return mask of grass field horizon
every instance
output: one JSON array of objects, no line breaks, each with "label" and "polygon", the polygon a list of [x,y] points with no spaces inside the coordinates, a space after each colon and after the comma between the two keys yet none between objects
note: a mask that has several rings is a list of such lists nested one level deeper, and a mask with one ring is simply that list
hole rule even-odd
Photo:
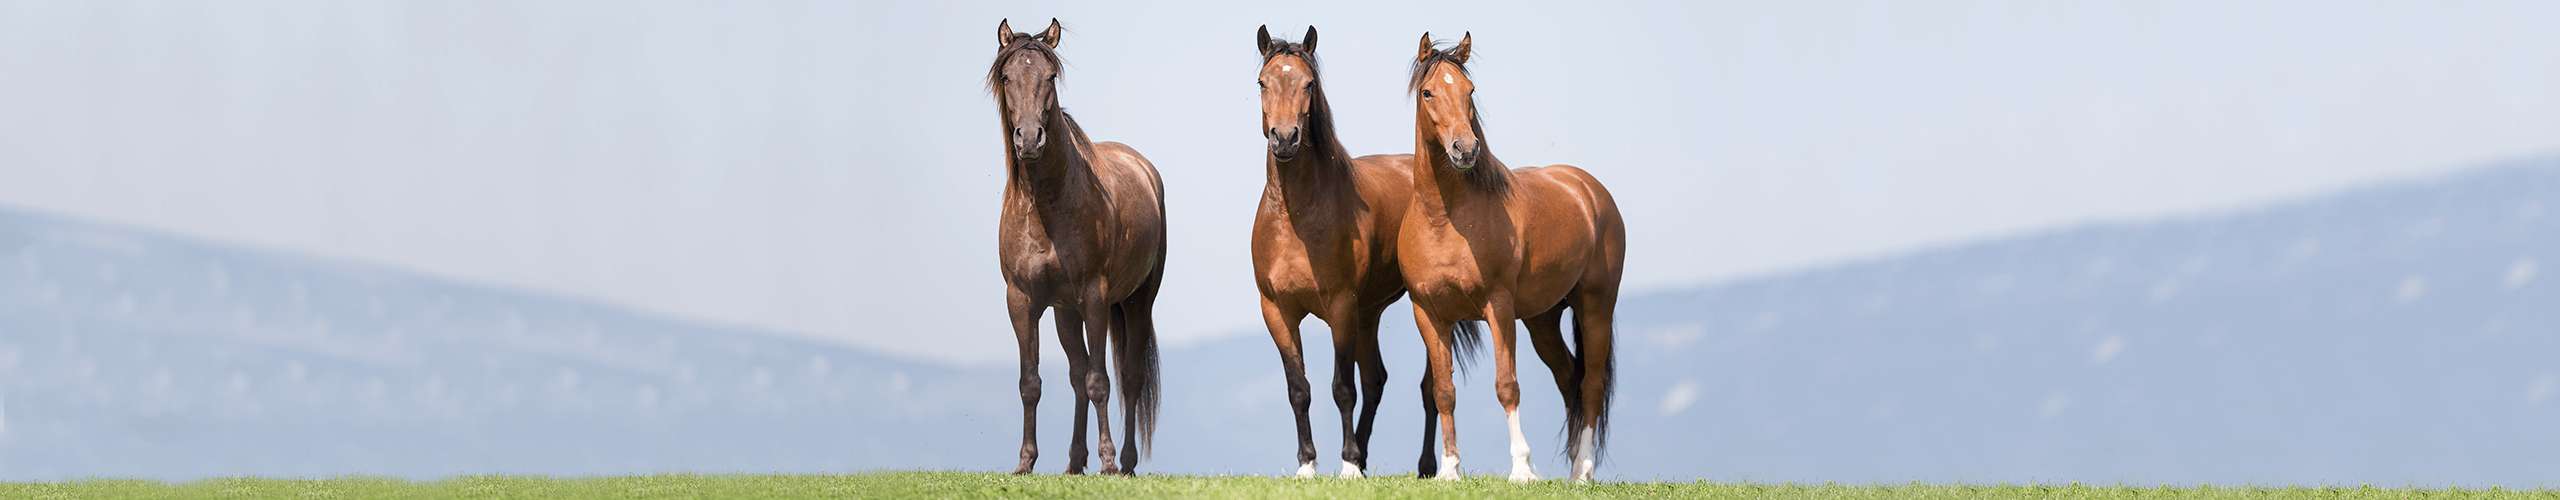
[{"label": "grass field horizon", "polygon": [[1058,498],[1444,498],[1511,497],[1560,498],[2184,498],[2560,498],[2560,491],[2495,488],[2409,488],[2366,486],[2202,486],[2047,484],[1822,484],[1731,482],[1604,482],[1580,485],[1558,479],[1515,485],[1496,475],[1478,475],[1456,483],[1393,476],[1351,480],[1325,478],[1303,479],[1269,476],[1142,475],[1134,478],[1043,474],[1020,476],[991,472],[901,471],[831,475],[679,474],[581,477],[511,476],[468,476],[426,481],[371,477],[303,479],[267,478],[222,478],[183,482],[105,479],[47,482],[0,483],[0,498],[199,498],[203,497],[400,498],[944,498],[1029,497]]}]

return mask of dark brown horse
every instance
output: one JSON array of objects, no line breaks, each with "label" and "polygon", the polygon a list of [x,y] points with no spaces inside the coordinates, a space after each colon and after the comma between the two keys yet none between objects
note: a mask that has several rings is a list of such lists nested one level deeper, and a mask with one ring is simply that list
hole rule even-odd
[{"label": "dark brown horse", "polygon": [[[1427,349],[1432,386],[1426,393],[1443,435],[1440,479],[1454,479],[1459,475],[1453,388],[1449,377],[1457,324],[1483,319],[1491,329],[1497,374],[1496,391],[1509,423],[1513,481],[1536,480],[1518,412],[1514,320],[1526,320],[1536,350],[1552,372],[1565,403],[1568,446],[1575,481],[1589,481],[1606,440],[1613,378],[1612,320],[1623,269],[1625,228],[1611,194],[1586,171],[1566,164],[1510,170],[1487,146],[1473,96],[1474,86],[1465,65],[1471,53],[1471,34],[1449,49],[1438,48],[1426,32],[1414,64],[1409,89],[1416,95],[1414,194],[1399,234],[1398,259],[1413,298],[1416,320]],[[1560,325],[1567,310],[1574,314],[1574,346],[1569,348]],[[1428,469],[1432,460],[1427,437],[1422,461]]]},{"label": "dark brown horse", "polygon": [[1262,313],[1282,361],[1297,425],[1299,478],[1314,476],[1316,455],[1309,419],[1310,392],[1303,363],[1299,323],[1311,313],[1331,327],[1334,350],[1332,391],[1343,425],[1342,478],[1359,478],[1366,467],[1367,448],[1387,374],[1379,353],[1378,337],[1379,315],[1405,292],[1395,258],[1395,233],[1411,198],[1411,154],[1350,157],[1339,141],[1314,54],[1318,32],[1311,26],[1300,43],[1272,38],[1265,27],[1257,35],[1262,62],[1259,75],[1266,153],[1266,185],[1256,216],[1251,246]]},{"label": "dark brown horse", "polygon": [[[1029,473],[1036,460],[1036,408],[1040,395],[1038,321],[1044,309],[1055,307],[1057,333],[1068,361],[1077,402],[1067,474],[1084,472],[1087,403],[1095,417],[1103,474],[1133,474],[1140,454],[1150,448],[1158,402],[1158,366],[1151,309],[1162,280],[1166,249],[1162,183],[1151,163],[1130,147],[1116,142],[1091,142],[1060,105],[1056,93],[1060,62],[1054,51],[1064,34],[1055,19],[1039,34],[1016,33],[1000,21],[1000,50],[986,77],[998,100],[1008,166],[998,243],[1001,269],[1007,286],[1006,301],[1019,347],[1023,434],[1016,474]],[[1105,354],[1118,369],[1130,453],[1115,456],[1108,406],[1112,395]]]}]

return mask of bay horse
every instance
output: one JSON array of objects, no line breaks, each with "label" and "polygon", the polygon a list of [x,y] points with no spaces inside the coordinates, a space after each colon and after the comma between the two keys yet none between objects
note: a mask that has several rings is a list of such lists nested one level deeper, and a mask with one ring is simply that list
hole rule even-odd
[{"label": "bay horse", "polygon": [[1283,364],[1289,399],[1296,416],[1298,477],[1313,477],[1317,455],[1308,414],[1310,395],[1303,362],[1299,324],[1311,313],[1331,327],[1333,344],[1333,399],[1341,415],[1343,443],[1340,478],[1360,478],[1366,466],[1367,448],[1387,375],[1378,346],[1379,317],[1404,294],[1403,277],[1395,262],[1395,234],[1411,198],[1411,154],[1350,156],[1340,142],[1315,58],[1318,31],[1310,25],[1300,42],[1272,38],[1266,25],[1256,35],[1262,62],[1259,75],[1267,182],[1255,217],[1251,249],[1262,314]]},{"label": "bay horse", "polygon": [[[1068,362],[1077,401],[1067,474],[1081,474],[1085,466],[1087,403],[1095,417],[1102,474],[1133,474],[1140,455],[1150,449],[1158,405],[1159,373],[1152,307],[1162,282],[1167,244],[1162,182],[1152,163],[1124,143],[1090,141],[1060,104],[1055,90],[1061,62],[1055,52],[1063,36],[1062,27],[1055,19],[1039,34],[1018,33],[999,21],[999,52],[985,78],[997,101],[1005,143],[1007,169],[998,239],[1001,271],[1006,284],[1006,303],[1019,348],[1023,434],[1016,474],[1028,474],[1037,459],[1036,422],[1040,394],[1038,323],[1044,309],[1055,308],[1056,332]],[[1111,387],[1105,364],[1117,366],[1130,453],[1116,455],[1110,426]]]},{"label": "bay horse", "polygon": [[[1567,445],[1574,480],[1589,482],[1606,441],[1613,387],[1612,319],[1623,272],[1625,228],[1610,192],[1585,170],[1566,164],[1510,170],[1487,146],[1466,62],[1471,54],[1471,32],[1450,48],[1442,48],[1425,32],[1408,87],[1416,97],[1412,203],[1400,227],[1397,258],[1412,296],[1416,321],[1429,356],[1428,421],[1439,420],[1444,452],[1438,478],[1455,480],[1459,474],[1453,386],[1450,381],[1451,349],[1460,323],[1483,319],[1490,327],[1497,374],[1496,394],[1508,420],[1512,459],[1511,481],[1536,480],[1518,412],[1514,320],[1525,320],[1539,356],[1551,370],[1565,404]],[[1568,347],[1560,325],[1567,310],[1573,313],[1574,346]],[[1422,461],[1427,469],[1433,461],[1427,436]]]}]

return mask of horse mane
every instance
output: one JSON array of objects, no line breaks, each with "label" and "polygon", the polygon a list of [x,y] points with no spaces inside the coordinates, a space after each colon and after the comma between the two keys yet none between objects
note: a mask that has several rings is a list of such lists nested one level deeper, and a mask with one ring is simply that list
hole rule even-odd
[{"label": "horse mane", "polygon": [[[1463,171],[1467,180],[1478,189],[1497,194],[1507,194],[1509,186],[1509,168],[1497,159],[1489,145],[1489,141],[1483,130],[1481,111],[1470,98],[1468,102],[1471,127],[1475,133],[1482,156],[1476,167]],[[1460,75],[1472,78],[1470,70],[1457,54],[1454,46],[1444,41],[1435,41],[1430,52],[1417,60],[1412,66],[1408,89],[1409,97],[1419,93],[1433,67],[1441,63],[1446,63],[1456,68]]]}]

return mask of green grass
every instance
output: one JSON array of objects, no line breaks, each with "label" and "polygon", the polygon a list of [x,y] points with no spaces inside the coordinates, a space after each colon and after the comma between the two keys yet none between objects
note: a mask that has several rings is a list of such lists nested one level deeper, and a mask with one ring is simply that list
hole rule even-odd
[{"label": "green grass", "polygon": [[1866,486],[1708,483],[1613,483],[1577,485],[1556,481],[1514,486],[1493,475],[1452,483],[1401,478],[1299,480],[1267,477],[1149,476],[1135,478],[942,472],[902,472],[848,475],[669,475],[583,478],[489,476],[422,482],[372,478],[315,479],[221,479],[184,483],[114,480],[49,483],[0,483],[0,498],[874,498],[1371,498],[1823,498],[1960,498],[2269,498],[2292,499],[2373,498],[2560,498],[2560,491],[2434,490],[2379,488],[2183,488],[2078,486],[1993,486],[1927,485]]}]

